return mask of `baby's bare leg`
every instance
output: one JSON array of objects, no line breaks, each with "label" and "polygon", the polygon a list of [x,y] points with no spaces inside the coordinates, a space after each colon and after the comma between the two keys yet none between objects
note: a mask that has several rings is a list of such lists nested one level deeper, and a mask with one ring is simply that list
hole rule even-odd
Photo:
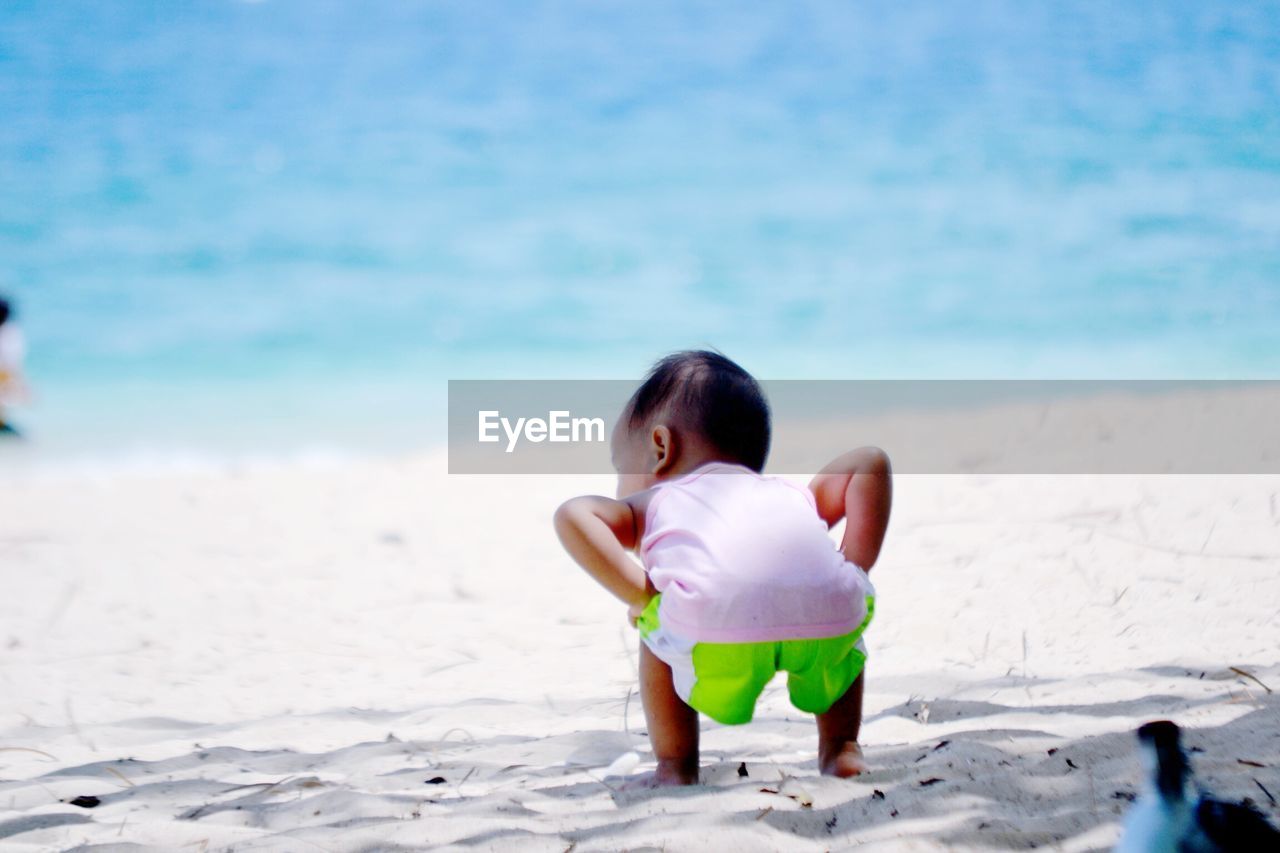
[{"label": "baby's bare leg", "polygon": [[651,743],[658,764],[652,781],[659,785],[688,785],[697,783],[699,766],[699,722],[697,712],[680,699],[675,690],[670,667],[659,659],[644,643],[640,645],[640,672],[641,694]]},{"label": "baby's bare leg", "polygon": [[858,742],[862,713],[864,670],[842,697],[826,712],[816,716],[819,735],[819,750],[818,761],[821,774],[847,778],[858,775],[867,769]]}]

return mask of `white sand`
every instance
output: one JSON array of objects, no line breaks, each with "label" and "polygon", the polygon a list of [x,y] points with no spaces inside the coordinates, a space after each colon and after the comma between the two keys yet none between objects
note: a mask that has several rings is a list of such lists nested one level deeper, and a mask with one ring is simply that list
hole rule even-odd
[{"label": "white sand", "polygon": [[[1141,721],[1168,716],[1186,726],[1200,777],[1224,797],[1252,797],[1275,822],[1280,815],[1258,784],[1280,798],[1280,698],[1231,666],[1280,691],[1280,477],[1041,478],[903,477],[883,561],[872,574],[881,597],[872,631],[864,742],[873,771],[854,783],[816,776],[813,723],[787,706],[780,680],[770,688],[752,725],[732,729],[704,723],[705,786],[678,792],[616,794],[596,777],[621,753],[647,749],[634,675],[636,639],[616,605],[562,555],[548,521],[558,501],[583,491],[613,491],[606,478],[449,478],[439,454],[410,459],[163,473],[90,472],[7,476],[0,505],[0,849],[95,849],[392,850],[451,844],[497,849],[819,850],[852,846],[913,850],[1043,846],[1074,851],[1108,846],[1139,772],[1130,731]],[[62,801],[90,794],[102,802],[89,810]]]}]

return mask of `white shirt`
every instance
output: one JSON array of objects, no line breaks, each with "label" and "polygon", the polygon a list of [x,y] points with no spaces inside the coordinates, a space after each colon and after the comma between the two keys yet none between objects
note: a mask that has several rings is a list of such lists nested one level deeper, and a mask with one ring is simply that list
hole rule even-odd
[{"label": "white shirt", "polygon": [[22,368],[26,353],[26,345],[25,338],[21,330],[15,323],[7,322],[0,326],[0,369],[15,373],[19,372]]},{"label": "white shirt", "polygon": [[658,485],[649,503],[640,553],[654,586],[661,592],[660,622],[688,641],[716,643],[766,642],[840,636],[855,631],[867,617],[874,591],[864,571],[846,560],[829,537],[826,525],[819,517],[812,492],[787,481],[761,475],[741,466],[718,462],[702,466],[687,476]]}]

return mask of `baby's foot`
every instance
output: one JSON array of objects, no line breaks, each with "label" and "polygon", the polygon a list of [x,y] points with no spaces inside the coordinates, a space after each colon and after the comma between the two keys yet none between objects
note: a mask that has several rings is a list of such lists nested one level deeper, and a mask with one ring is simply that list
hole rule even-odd
[{"label": "baby's foot", "polygon": [[657,768],[652,772],[629,779],[621,785],[616,788],[621,791],[630,791],[666,787],[694,785],[698,783],[698,772],[696,767],[692,768],[680,763],[659,762]]},{"label": "baby's foot", "polygon": [[698,784],[699,778],[698,768],[696,764],[690,765],[678,762],[665,762],[659,761],[654,776],[658,786],[685,786]]},{"label": "baby's foot", "polygon": [[850,778],[860,775],[869,769],[864,759],[859,744],[855,742],[847,742],[821,761],[821,774],[844,778]]}]

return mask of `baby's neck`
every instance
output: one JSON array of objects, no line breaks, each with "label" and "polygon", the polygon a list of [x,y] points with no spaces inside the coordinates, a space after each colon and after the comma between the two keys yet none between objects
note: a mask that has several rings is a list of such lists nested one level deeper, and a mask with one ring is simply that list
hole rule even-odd
[{"label": "baby's neck", "polygon": [[706,451],[694,452],[683,455],[668,471],[667,476],[663,479],[678,479],[706,465],[714,463],[731,464],[735,465],[740,463],[734,462],[713,451]]}]

